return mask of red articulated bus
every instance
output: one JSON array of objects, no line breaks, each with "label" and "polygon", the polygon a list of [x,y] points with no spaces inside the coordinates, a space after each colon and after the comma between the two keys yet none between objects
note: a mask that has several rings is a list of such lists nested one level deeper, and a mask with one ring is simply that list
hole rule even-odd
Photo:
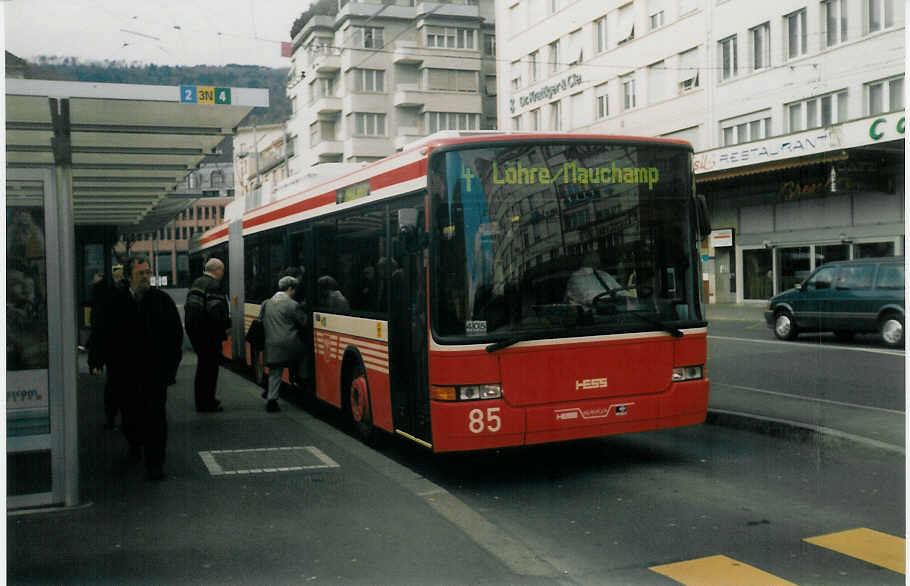
[{"label": "red articulated bus", "polygon": [[263,371],[260,353],[253,354],[242,336],[263,302],[275,292],[279,276],[289,267],[299,267],[311,316],[310,349],[288,382],[306,379],[308,392],[346,412],[366,439],[377,430],[399,435],[438,452],[488,449],[676,427],[704,422],[707,410],[706,337],[698,243],[709,230],[704,200],[695,195],[691,145],[675,140],[594,135],[448,132],[433,135],[400,153],[307,187],[289,186],[274,202],[247,211],[237,210],[228,222],[203,234],[193,245],[193,266],[215,254],[228,262],[235,335],[225,353],[246,361],[260,381]]}]

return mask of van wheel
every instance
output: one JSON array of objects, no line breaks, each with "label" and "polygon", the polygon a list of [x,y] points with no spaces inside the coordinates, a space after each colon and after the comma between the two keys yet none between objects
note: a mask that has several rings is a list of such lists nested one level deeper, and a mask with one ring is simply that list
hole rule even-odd
[{"label": "van wheel", "polygon": [[373,425],[369,391],[365,373],[361,371],[356,374],[348,386],[348,400],[351,418],[362,440],[366,443],[371,443],[375,435],[375,429]]},{"label": "van wheel", "polygon": [[855,336],[855,332],[846,330],[834,330],[834,336],[840,341],[847,342],[852,340]]},{"label": "van wheel", "polygon": [[788,311],[780,311],[775,315],[774,330],[775,336],[781,340],[791,340],[795,339],[798,333],[798,329],[792,316]]},{"label": "van wheel", "polygon": [[900,348],[904,346],[903,318],[895,314],[889,314],[882,319],[880,323],[880,332],[883,342],[888,346],[894,348]]}]

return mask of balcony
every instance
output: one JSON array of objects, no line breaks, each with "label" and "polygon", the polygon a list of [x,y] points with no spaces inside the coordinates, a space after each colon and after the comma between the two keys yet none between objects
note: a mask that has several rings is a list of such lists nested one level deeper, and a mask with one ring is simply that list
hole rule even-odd
[{"label": "balcony", "polygon": [[323,96],[315,99],[311,106],[311,110],[316,112],[317,115],[339,114],[342,110],[342,98],[331,96]]},{"label": "balcony", "polygon": [[312,70],[317,74],[331,73],[338,72],[341,68],[341,56],[337,54],[320,54],[313,59]]},{"label": "balcony", "polygon": [[342,155],[344,151],[344,142],[337,140],[324,140],[309,148],[310,152],[320,159],[325,159],[334,158]]},{"label": "balcony", "polygon": [[396,89],[393,99],[393,104],[397,107],[418,107],[423,105],[425,101],[425,93],[415,84],[400,84]]},{"label": "balcony", "polygon": [[408,144],[426,136],[419,128],[413,127],[398,127],[397,134],[393,140],[395,149],[397,150],[401,150]]},{"label": "balcony", "polygon": [[421,53],[421,49],[418,45],[416,41],[396,41],[394,46],[393,59],[395,64],[419,64],[423,62],[423,57]]},{"label": "balcony", "polygon": [[475,19],[479,18],[480,14],[478,5],[454,4],[435,2],[419,2],[416,7],[416,13],[418,18],[431,15],[436,18],[443,17],[470,18]]}]

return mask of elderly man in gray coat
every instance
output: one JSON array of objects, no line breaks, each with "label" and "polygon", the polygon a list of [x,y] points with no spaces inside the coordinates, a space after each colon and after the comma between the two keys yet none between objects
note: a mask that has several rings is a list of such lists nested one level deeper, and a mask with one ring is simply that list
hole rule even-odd
[{"label": "elderly man in gray coat", "polygon": [[278,291],[262,305],[261,316],[265,331],[265,363],[269,368],[269,377],[266,410],[270,412],[280,411],[277,401],[281,385],[283,369],[299,361],[305,348],[298,333],[305,330],[308,318],[302,305],[292,298],[299,282],[294,277],[284,276],[278,282]]}]

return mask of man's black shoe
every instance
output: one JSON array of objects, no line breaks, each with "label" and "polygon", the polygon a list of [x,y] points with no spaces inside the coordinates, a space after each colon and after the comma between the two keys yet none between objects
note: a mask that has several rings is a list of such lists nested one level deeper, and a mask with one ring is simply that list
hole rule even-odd
[{"label": "man's black shoe", "polygon": [[269,412],[279,412],[280,410],[277,400],[269,400],[266,405],[266,411]]}]

